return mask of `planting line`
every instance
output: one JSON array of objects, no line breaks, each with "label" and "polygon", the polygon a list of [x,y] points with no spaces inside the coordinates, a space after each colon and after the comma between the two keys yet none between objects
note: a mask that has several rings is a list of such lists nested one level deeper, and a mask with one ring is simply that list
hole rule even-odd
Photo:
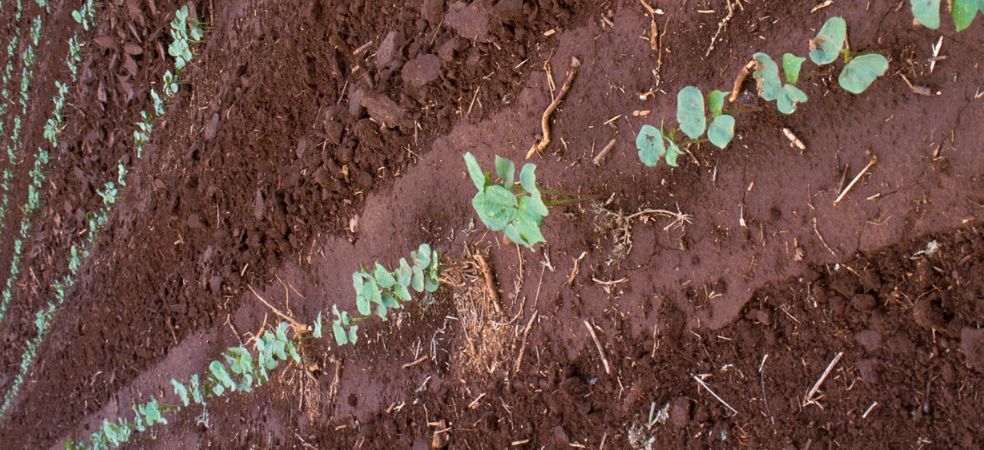
[{"label": "planting line", "polygon": [[[9,198],[9,181],[13,178],[12,169],[17,160],[16,151],[20,148],[21,116],[26,117],[30,101],[30,88],[34,65],[36,61],[34,50],[40,39],[43,20],[40,12],[32,21],[29,43],[22,55],[23,65],[21,76],[20,90],[18,98],[20,111],[14,115],[14,126],[10,141],[5,145],[9,164],[4,173],[4,182],[2,198],[0,202],[0,233],[3,232]],[[20,269],[20,261],[24,243],[29,235],[32,213],[39,205],[39,194],[45,178],[43,168],[48,163],[48,154],[39,146],[34,166],[30,172],[32,182],[28,187],[28,198],[24,206],[20,226],[20,235],[13,241],[13,252],[9,268],[9,276],[0,300],[0,326],[3,322],[12,296],[12,289]],[[46,0],[37,0],[38,6],[45,10],[47,5]],[[18,1],[18,9],[22,5]],[[64,104],[64,97],[60,102]]]},{"label": "planting line", "polygon": [[[10,84],[13,79],[14,64],[17,59],[15,55],[21,35],[21,28],[17,26],[17,32],[12,35],[7,44],[7,62],[0,77],[3,83],[0,89],[0,116],[5,116],[9,110],[10,94]],[[0,199],[0,234],[2,234],[5,228],[6,213],[8,205],[8,193],[13,177],[13,170],[14,160],[9,159],[9,165],[3,172],[0,182],[0,189],[2,189],[2,199]],[[22,2],[18,0],[13,18],[14,24],[18,23],[23,12]],[[5,120],[0,120],[0,143],[5,135]],[[16,120],[15,129],[19,135],[20,121]]]},{"label": "planting line", "polygon": [[[87,213],[88,227],[81,242],[72,245],[68,259],[69,273],[50,285],[56,296],[35,314],[36,335],[28,341],[21,358],[20,369],[9,389],[5,394],[0,409],[0,421],[5,417],[18,393],[32,365],[38,349],[44,341],[58,307],[64,303],[67,293],[74,285],[79,271],[90,250],[103,226],[107,223],[118,196],[120,187],[126,186],[126,170],[122,158],[118,164],[118,175],[116,179],[108,181],[97,192],[102,199],[102,206],[96,211]],[[151,88],[151,96],[154,100],[154,108],[152,112],[141,112],[141,120],[135,124],[134,137],[138,160],[142,157],[142,148],[149,138],[149,134],[153,128],[153,121],[164,114],[162,98]],[[73,17],[87,29],[89,21],[94,20],[95,9],[93,0],[86,0],[86,4],[78,11],[73,11]],[[75,52],[78,42],[77,33],[70,41],[71,53],[67,60],[74,79],[75,71],[72,65],[77,64],[80,58],[80,52]],[[178,86],[170,84],[175,78],[168,70],[164,76],[165,84],[174,88],[165,88],[164,93],[166,99],[176,94]],[[60,109],[53,112],[53,119],[60,122]],[[5,310],[8,298],[5,293],[3,304]],[[187,6],[179,10],[187,14]],[[57,126],[52,137],[56,138]],[[176,35],[172,29],[172,36]]]}]

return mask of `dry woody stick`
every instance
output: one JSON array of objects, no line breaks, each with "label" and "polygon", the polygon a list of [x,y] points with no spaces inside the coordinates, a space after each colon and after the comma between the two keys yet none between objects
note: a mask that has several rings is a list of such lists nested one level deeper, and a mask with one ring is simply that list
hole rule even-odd
[{"label": "dry woody stick", "polygon": [[803,406],[805,406],[815,402],[814,396],[820,388],[820,387],[832,371],[834,367],[843,356],[843,352],[838,352],[817,381],[804,397]]},{"label": "dry woody stick", "polygon": [[584,324],[587,328],[600,355],[603,365],[606,374],[611,374],[610,366],[608,361],[606,357],[602,346],[591,324],[586,320],[584,320]]},{"label": "dry woody stick", "polygon": [[499,314],[503,314],[503,311],[499,301],[499,296],[495,284],[493,275],[491,269],[486,260],[480,253],[475,253],[475,259],[478,264],[480,271],[482,272],[485,284],[486,290],[494,307]]},{"label": "dry woody stick", "polygon": [[601,151],[598,155],[596,155],[592,162],[594,166],[599,166],[615,146],[617,140],[613,138]]},{"label": "dry woody stick", "polygon": [[542,152],[551,142],[551,136],[550,119],[569,91],[576,75],[581,62],[575,57],[572,57],[570,67],[568,71],[566,79],[558,94],[544,112],[541,119],[542,139],[532,146],[526,155],[526,159],[530,159],[535,154]]},{"label": "dry woody stick", "polygon": [[856,184],[865,174],[869,172],[874,165],[877,164],[878,160],[877,156],[873,156],[871,160],[852,180],[839,195],[834,201],[834,205],[838,204]]}]

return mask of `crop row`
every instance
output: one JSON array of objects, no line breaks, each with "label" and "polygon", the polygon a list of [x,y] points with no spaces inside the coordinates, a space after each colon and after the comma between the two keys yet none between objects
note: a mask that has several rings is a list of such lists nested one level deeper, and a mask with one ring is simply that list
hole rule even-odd
[{"label": "crop row", "polygon": [[[113,420],[104,419],[100,427],[84,441],[76,442],[69,440],[65,449],[87,449],[100,450],[117,447],[127,442],[137,433],[144,432],[159,424],[167,424],[167,417],[193,405],[206,407],[210,399],[233,393],[247,393],[267,383],[280,363],[303,365],[305,350],[324,337],[322,333],[325,324],[320,311],[310,326],[287,317],[274,328],[264,330],[252,340],[252,350],[242,345],[228,348],[219,359],[211,360],[204,375],[194,374],[184,381],[170,379],[178,403],[169,404],[152,397],[147,401],[133,405],[131,416],[122,415]],[[391,271],[376,261],[372,269],[362,268],[353,274],[353,287],[356,298],[356,312],[339,311],[337,305],[332,305],[330,312],[334,318],[331,323],[332,336],[336,345],[340,346],[357,344],[359,323],[374,316],[386,320],[390,309],[399,309],[412,299],[411,291],[425,295],[435,292],[439,287],[441,269],[438,252],[425,243],[410,254],[410,259],[401,259],[397,268]]]},{"label": "crop row", "polygon": [[[13,168],[18,160],[18,151],[21,146],[20,135],[23,121],[21,117],[26,117],[30,101],[30,89],[36,57],[35,50],[40,40],[43,21],[40,10],[31,23],[29,42],[22,54],[22,66],[20,88],[18,98],[19,111],[14,111],[14,126],[9,140],[6,145],[6,153],[9,164],[3,175],[3,192],[0,201],[0,223],[4,223],[9,200],[9,184],[13,179]],[[12,296],[12,289],[18,275],[22,250],[30,231],[31,217],[39,202],[39,193],[44,181],[43,167],[47,164],[48,155],[40,146],[35,156],[35,164],[30,172],[31,182],[28,187],[28,198],[23,208],[18,237],[13,240],[13,251],[9,267],[9,275],[0,300],[0,326],[3,322]],[[46,0],[37,0],[38,6],[47,10]],[[8,83],[4,83],[3,94],[5,98],[9,95],[6,91]],[[20,1],[17,8],[21,8]]]},{"label": "crop row", "polygon": [[[99,208],[86,214],[87,227],[80,242],[72,245],[68,257],[68,273],[50,285],[55,297],[34,314],[35,336],[29,339],[21,356],[19,370],[9,390],[4,394],[3,403],[0,407],[0,420],[6,415],[17,396],[44,340],[59,308],[65,301],[67,294],[75,284],[78,274],[102,228],[108,221],[120,191],[126,184],[126,168],[121,159],[117,164],[118,172],[116,178],[105,182],[97,192],[103,202]],[[150,112],[142,111],[134,133],[134,144],[139,159],[148,134],[153,128],[153,124],[164,112],[164,100],[151,88],[151,96],[154,100],[154,110]],[[187,40],[190,34],[200,37],[202,32],[199,24],[187,21],[188,7],[184,6],[176,12],[171,31],[172,38],[177,41]],[[64,83],[58,83],[58,93],[54,99],[55,108],[49,121],[54,132],[46,138],[52,146],[57,145],[57,136],[63,125],[62,109],[68,89]],[[72,16],[85,30],[95,22],[96,6],[92,0],[88,0],[80,9],[72,12]],[[65,61],[74,80],[77,73],[75,69],[81,60],[80,42],[77,34],[69,40],[70,51]],[[175,84],[165,95],[168,99],[178,92]],[[169,70],[164,78],[174,81],[174,77]],[[173,57],[178,50],[169,50]],[[189,26],[196,31],[189,34]],[[180,56],[191,56],[181,51]]]}]

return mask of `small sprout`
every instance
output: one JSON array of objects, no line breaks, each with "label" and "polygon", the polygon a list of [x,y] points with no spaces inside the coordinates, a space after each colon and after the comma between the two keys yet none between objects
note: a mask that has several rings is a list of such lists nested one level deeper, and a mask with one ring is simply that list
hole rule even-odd
[{"label": "small sprout", "polygon": [[491,175],[483,172],[474,156],[469,152],[464,155],[468,173],[479,192],[472,199],[473,207],[484,224],[494,231],[503,231],[508,238],[518,244],[531,248],[537,243],[546,242],[540,230],[541,221],[548,215],[548,210],[536,185],[535,164],[525,164],[520,173],[520,186],[516,186],[514,182],[515,166],[509,161],[497,156],[495,167],[502,184],[492,182]]},{"label": "small sprout", "polygon": [[756,62],[756,70],[753,74],[754,79],[756,80],[757,88],[760,97],[767,101],[773,101],[777,100],[782,89],[782,84],[779,77],[779,70],[777,65],[773,59],[767,54],[759,52],[754,54],[753,58]]},{"label": "small sprout", "polygon": [[794,86],[798,81],[802,64],[807,59],[786,52],[783,56],[783,69],[787,83]]},{"label": "small sprout", "polygon": [[717,117],[723,114],[724,103],[727,93],[720,90],[713,90],[707,94],[707,105],[712,117]]},{"label": "small sprout", "polygon": [[[791,114],[795,111],[798,104],[806,102],[808,98],[804,92],[792,84],[782,84],[779,77],[778,66],[770,56],[764,53],[757,53],[753,56],[757,64],[757,70],[752,74],[757,83],[760,96],[767,101],[776,101],[778,109],[785,114]],[[798,80],[800,67],[803,59],[787,53],[784,57],[784,69],[787,81],[792,80]]]},{"label": "small sprout", "polygon": [[885,74],[888,68],[889,64],[887,60],[884,56],[877,54],[865,54],[854,58],[849,61],[842,71],[838,79],[840,86],[844,89],[854,94],[859,94],[867,90],[874,81]]},{"label": "small sprout", "polygon": [[816,37],[810,40],[810,58],[816,65],[826,65],[834,62],[840,54],[843,48],[847,38],[847,28],[846,21],[840,17],[833,17],[827,20]]},{"label": "small sprout", "polygon": [[172,378],[170,381],[174,389],[176,395],[177,395],[184,406],[189,406],[190,402],[187,389],[182,383]]}]

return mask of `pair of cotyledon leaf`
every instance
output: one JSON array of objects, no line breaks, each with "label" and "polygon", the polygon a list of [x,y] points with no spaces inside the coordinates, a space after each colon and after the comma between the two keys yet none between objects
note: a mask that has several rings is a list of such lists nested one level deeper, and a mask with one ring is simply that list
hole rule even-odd
[{"label": "pair of cotyledon leaf", "polygon": [[[884,56],[877,54],[864,54],[857,56],[847,56],[847,63],[839,76],[838,81],[841,87],[853,94],[859,94],[865,91],[879,77],[885,74],[888,68],[888,61]],[[847,38],[847,25],[844,19],[840,17],[832,17],[825,23],[816,37],[810,41],[811,50],[809,56],[814,63],[821,66],[833,63],[843,51]]]}]

